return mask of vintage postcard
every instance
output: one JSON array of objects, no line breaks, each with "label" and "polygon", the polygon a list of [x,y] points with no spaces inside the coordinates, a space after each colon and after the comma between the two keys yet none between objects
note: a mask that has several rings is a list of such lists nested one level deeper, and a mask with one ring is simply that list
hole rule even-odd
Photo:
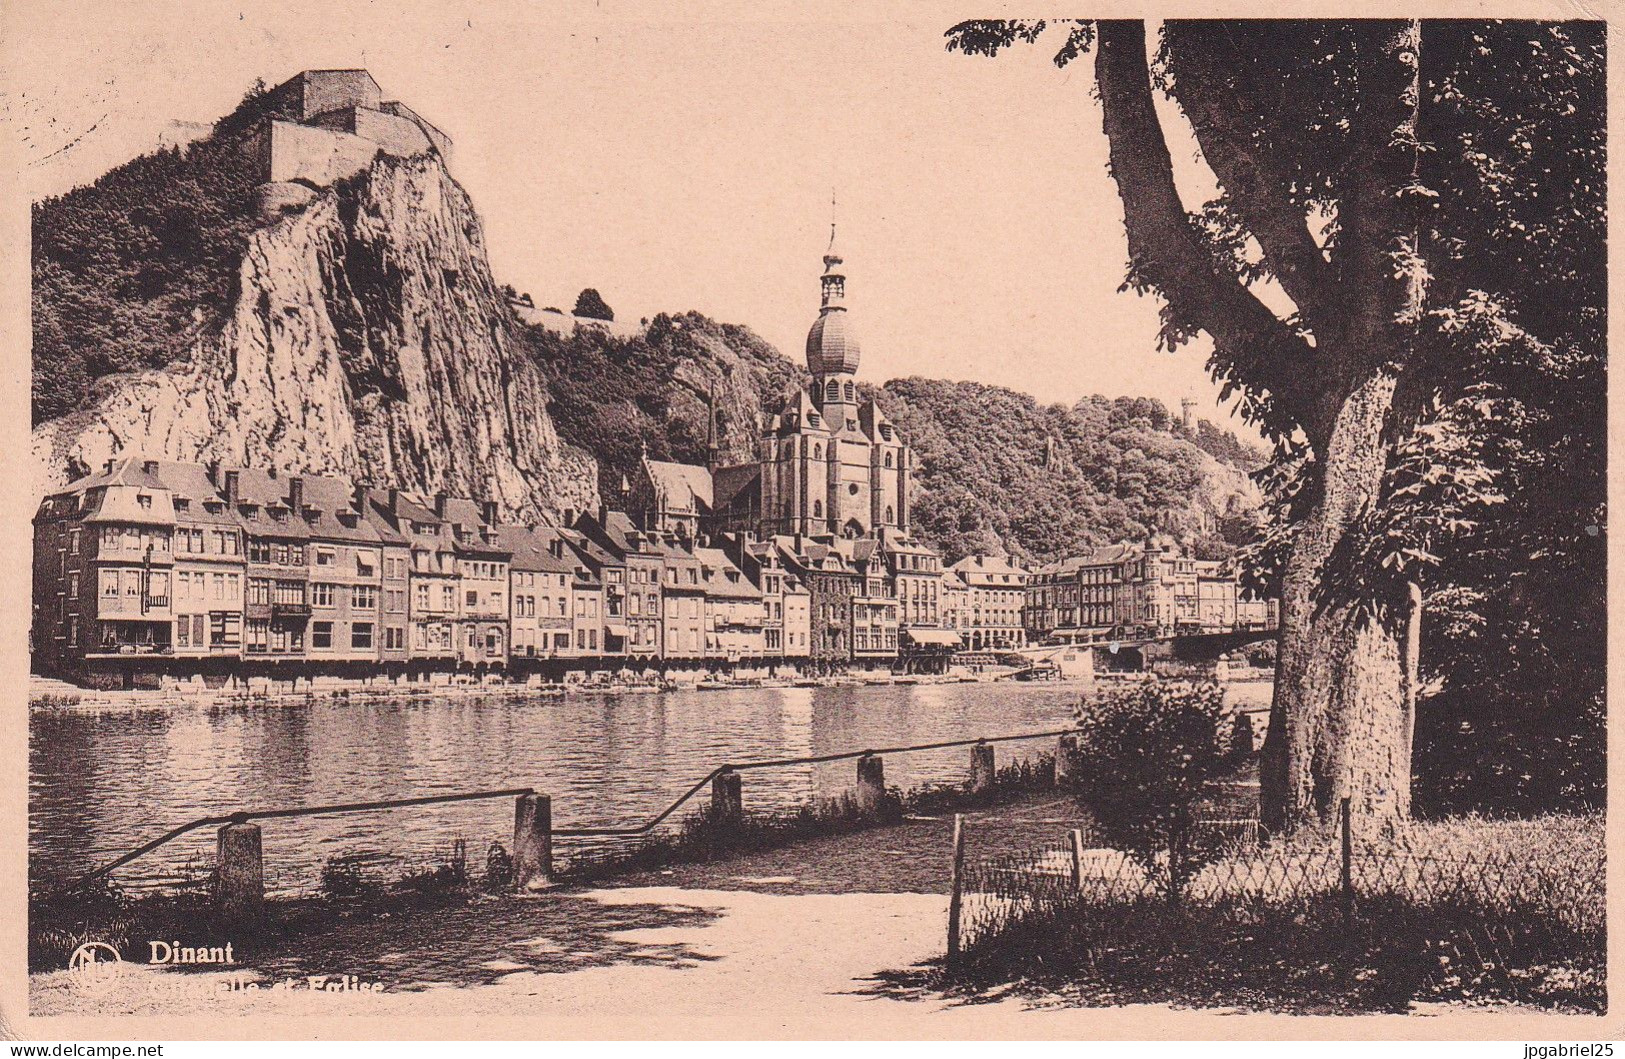
[{"label": "vintage postcard", "polygon": [[19,2],[0,15],[6,135],[7,654],[4,1029],[20,1040],[567,1038],[1611,1038],[1608,899],[1608,137],[1610,42],[1605,11],[1565,8],[1201,11],[1086,5],[1072,18],[986,17],[1002,10],[488,4]]}]

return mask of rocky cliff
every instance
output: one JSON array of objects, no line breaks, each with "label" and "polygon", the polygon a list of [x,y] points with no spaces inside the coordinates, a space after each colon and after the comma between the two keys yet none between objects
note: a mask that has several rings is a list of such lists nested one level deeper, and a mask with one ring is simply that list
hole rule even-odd
[{"label": "rocky cliff", "polygon": [[160,368],[104,376],[95,382],[86,406],[35,426],[33,446],[42,492],[124,451],[191,461],[223,460],[293,472],[339,474],[382,485],[495,498],[510,516],[541,516],[597,503],[596,464],[590,456],[562,442],[549,416],[547,382],[517,336],[519,328],[491,276],[478,215],[437,155],[405,159],[379,158],[368,169],[251,232],[219,323],[196,334],[186,355]]}]

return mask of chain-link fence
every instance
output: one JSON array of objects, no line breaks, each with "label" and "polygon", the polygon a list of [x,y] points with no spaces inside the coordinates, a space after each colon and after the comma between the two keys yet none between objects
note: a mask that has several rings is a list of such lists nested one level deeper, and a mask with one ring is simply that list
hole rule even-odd
[{"label": "chain-link fence", "polygon": [[1186,862],[1170,873],[1167,853],[1147,857],[1112,848],[1088,828],[1057,832],[1021,851],[979,855],[976,827],[964,831],[951,900],[948,965],[971,978],[991,980],[1048,971],[1097,980],[1102,989],[1151,997],[1149,977],[1205,967],[1205,980],[1264,976],[1276,984],[1338,981],[1354,990],[1377,988],[1371,980],[1388,974],[1388,986],[1412,996],[1521,1002],[1588,1010],[1602,1005],[1605,956],[1605,847],[1600,819],[1566,817],[1532,821],[1470,821],[1376,827],[1284,841],[1266,841],[1254,819],[1199,819],[1186,846]]}]

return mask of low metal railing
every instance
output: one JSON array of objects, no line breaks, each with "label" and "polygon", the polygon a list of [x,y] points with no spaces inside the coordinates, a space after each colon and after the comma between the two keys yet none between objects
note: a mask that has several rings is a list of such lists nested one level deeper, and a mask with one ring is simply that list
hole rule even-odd
[{"label": "low metal railing", "polygon": [[[175,828],[91,871],[55,893],[69,895],[175,840],[198,829],[211,826],[220,827],[223,850],[227,831],[255,821],[365,812],[504,797],[516,797],[515,848],[533,862],[528,877],[551,879],[551,843],[553,838],[636,837],[653,831],[709,784],[716,783],[720,777],[749,771],[859,759],[859,784],[883,785],[883,771],[878,767],[881,756],[967,747],[988,748],[977,760],[983,760],[986,782],[993,780],[991,744],[1070,736],[1074,729],[1054,730],[849,751],[818,755],[739,762],[720,765],[691,785],[661,811],[638,825],[554,828],[551,824],[551,798],[530,787],[513,788],[319,806],[246,811],[202,817]],[[252,847],[254,885],[260,886],[259,842],[256,827]]]}]

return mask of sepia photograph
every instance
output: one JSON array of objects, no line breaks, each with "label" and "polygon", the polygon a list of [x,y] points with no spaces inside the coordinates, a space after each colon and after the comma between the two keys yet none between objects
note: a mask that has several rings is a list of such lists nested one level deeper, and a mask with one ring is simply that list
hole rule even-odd
[{"label": "sepia photograph", "polygon": [[1607,21],[1576,6],[1561,18],[1397,17],[985,19],[914,9],[605,12],[592,5],[156,4],[72,0],[0,14],[10,205],[28,213],[9,363],[29,382],[28,451],[10,455],[19,586],[8,627],[28,674],[5,740],[27,748],[14,785],[18,988],[0,1011],[7,1033],[30,1039],[889,1038],[1599,1038],[1607,1024],[1608,462]]}]

